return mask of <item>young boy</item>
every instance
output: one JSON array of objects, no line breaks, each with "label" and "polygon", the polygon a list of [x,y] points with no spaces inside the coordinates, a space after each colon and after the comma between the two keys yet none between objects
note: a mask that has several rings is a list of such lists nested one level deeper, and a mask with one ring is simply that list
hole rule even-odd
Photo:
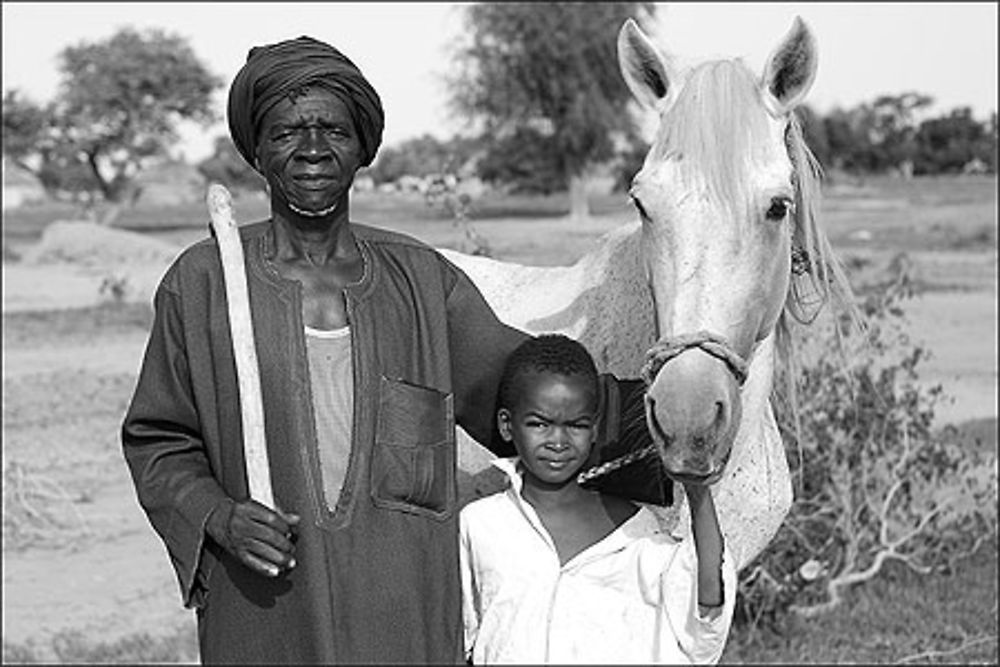
[{"label": "young boy", "polygon": [[526,341],[510,354],[500,385],[497,418],[501,437],[514,444],[519,456],[494,462],[511,479],[508,490],[470,503],[460,513],[460,533],[466,656],[475,664],[506,663],[717,663],[726,642],[735,598],[736,572],[723,544],[709,488],[685,483],[691,515],[693,540],[673,538],[650,508],[579,486],[576,479],[594,444],[597,397],[597,374],[593,360],[582,345],[562,335],[544,335]]}]

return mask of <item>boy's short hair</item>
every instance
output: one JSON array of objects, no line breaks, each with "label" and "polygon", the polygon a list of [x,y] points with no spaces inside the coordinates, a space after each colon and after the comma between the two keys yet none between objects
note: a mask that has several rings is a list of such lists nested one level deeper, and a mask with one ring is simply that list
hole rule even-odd
[{"label": "boy's short hair", "polygon": [[512,351],[506,362],[499,386],[497,408],[511,409],[517,397],[514,393],[518,378],[527,371],[547,372],[565,375],[577,375],[585,377],[593,388],[596,397],[598,389],[598,373],[592,357],[585,347],[577,341],[562,334],[541,334],[525,341]]}]

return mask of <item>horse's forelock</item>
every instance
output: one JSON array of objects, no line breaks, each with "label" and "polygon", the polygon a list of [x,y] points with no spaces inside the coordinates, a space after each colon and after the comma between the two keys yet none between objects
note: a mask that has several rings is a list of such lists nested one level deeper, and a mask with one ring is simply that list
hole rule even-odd
[{"label": "horse's forelock", "polygon": [[757,83],[751,71],[740,60],[722,60],[702,64],[690,71],[677,98],[663,118],[654,145],[654,159],[665,160],[671,157],[679,158],[677,165],[686,178],[695,179],[720,204],[742,217],[751,203],[750,172],[760,151],[766,151],[771,140],[766,110],[761,101]]}]

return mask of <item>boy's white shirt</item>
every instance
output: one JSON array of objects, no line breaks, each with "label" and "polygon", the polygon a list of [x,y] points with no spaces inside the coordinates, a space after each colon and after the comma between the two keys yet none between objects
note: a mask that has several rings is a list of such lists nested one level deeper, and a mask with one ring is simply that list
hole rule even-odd
[{"label": "boy's white shirt", "polygon": [[697,605],[697,564],[693,540],[675,537],[652,507],[644,506],[617,529],[561,566],[553,541],[530,504],[521,497],[522,482],[518,456],[492,462],[511,479],[507,490],[472,502],[460,512],[461,565],[466,656],[471,655],[474,664],[513,663],[667,664],[714,663],[721,657],[729,630],[735,601],[736,575],[729,549],[724,549],[722,568],[724,599],[723,608],[702,618]]}]

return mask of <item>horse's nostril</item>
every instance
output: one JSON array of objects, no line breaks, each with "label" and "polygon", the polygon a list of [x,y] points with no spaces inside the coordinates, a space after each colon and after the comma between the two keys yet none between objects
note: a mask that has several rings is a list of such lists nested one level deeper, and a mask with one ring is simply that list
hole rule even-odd
[{"label": "horse's nostril", "polygon": [[668,441],[668,437],[662,426],[657,418],[656,407],[656,401],[646,393],[645,399],[647,406],[647,420],[651,433],[655,438],[659,438],[661,442],[665,443]]},{"label": "horse's nostril", "polygon": [[725,431],[727,419],[727,412],[725,403],[721,401],[716,401],[716,413],[714,421],[714,428],[717,433]]}]

